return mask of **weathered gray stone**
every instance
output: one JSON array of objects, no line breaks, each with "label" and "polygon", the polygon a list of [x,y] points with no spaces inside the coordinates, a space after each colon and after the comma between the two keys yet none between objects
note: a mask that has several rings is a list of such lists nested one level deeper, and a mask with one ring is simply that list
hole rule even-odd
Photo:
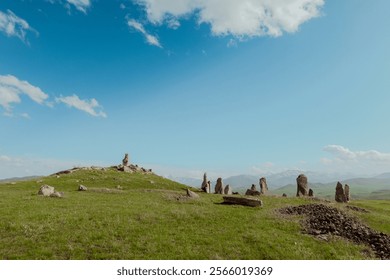
[{"label": "weathered gray stone", "polygon": [[247,206],[254,207],[261,207],[263,203],[262,202],[261,200],[256,199],[239,197],[229,196],[225,196],[223,197],[224,201],[223,204],[231,204]]},{"label": "weathered gray stone", "polygon": [[263,177],[259,179],[260,190],[261,194],[263,194],[267,193],[268,189],[267,182],[266,183],[266,179],[267,178]]},{"label": "weathered gray stone", "polygon": [[229,184],[225,186],[224,190],[224,194],[229,195],[233,194],[232,193],[232,191]]},{"label": "weathered gray stone", "polygon": [[86,191],[89,189],[87,187],[83,185],[79,185],[78,191]]},{"label": "weathered gray stone", "polygon": [[307,177],[303,174],[301,174],[297,177],[296,182],[297,180],[297,192],[296,196],[307,196],[308,192],[308,181]]},{"label": "weathered gray stone", "polygon": [[122,161],[123,166],[128,166],[129,161],[129,157],[127,153],[126,152],[125,156]]},{"label": "weathered gray stone", "polygon": [[50,197],[54,197],[61,198],[63,197],[63,193],[55,191],[51,194],[50,193]]},{"label": "weathered gray stone", "polygon": [[345,184],[344,190],[345,196],[345,201],[348,202],[350,201],[350,188],[348,184]]},{"label": "weathered gray stone", "polygon": [[260,196],[261,194],[260,192],[255,190],[249,189],[248,188],[245,194],[245,195],[256,196]]},{"label": "weathered gray stone", "polygon": [[215,186],[215,194],[222,194],[223,192],[223,187],[222,178],[218,178]]},{"label": "weathered gray stone", "polygon": [[192,191],[188,189],[187,190],[187,195],[188,197],[196,199],[199,198],[199,195]]},{"label": "weathered gray stone", "polygon": [[54,187],[47,185],[42,185],[39,190],[38,193],[38,195],[49,196],[55,192],[55,191]]},{"label": "weathered gray stone", "polygon": [[256,185],[254,184],[253,183],[250,190],[252,191],[256,191]]},{"label": "weathered gray stone", "polygon": [[344,190],[342,184],[339,182],[337,182],[335,193],[335,198],[336,202],[341,202],[339,203],[346,202],[346,199]]},{"label": "weathered gray stone", "polygon": [[201,190],[205,192],[207,192],[208,183],[207,178],[207,174],[205,173],[204,172],[203,179],[201,186]]}]

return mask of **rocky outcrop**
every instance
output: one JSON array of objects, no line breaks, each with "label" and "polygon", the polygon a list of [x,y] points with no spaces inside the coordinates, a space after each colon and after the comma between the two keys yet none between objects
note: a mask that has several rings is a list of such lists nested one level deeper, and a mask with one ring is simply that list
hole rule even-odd
[{"label": "rocky outcrop", "polygon": [[245,194],[246,195],[254,196],[258,196],[262,194],[259,192],[260,191],[249,189],[248,188]]},{"label": "rocky outcrop", "polygon": [[215,194],[223,194],[223,187],[222,178],[218,178],[215,186]]},{"label": "rocky outcrop", "polygon": [[307,177],[303,174],[301,174],[297,177],[296,182],[297,180],[297,192],[296,196],[307,196],[308,194],[308,181]]},{"label": "rocky outcrop", "polygon": [[267,178],[264,177],[260,178],[259,182],[260,188],[260,193],[262,194],[266,194],[268,192],[268,188],[267,184],[266,179]]}]

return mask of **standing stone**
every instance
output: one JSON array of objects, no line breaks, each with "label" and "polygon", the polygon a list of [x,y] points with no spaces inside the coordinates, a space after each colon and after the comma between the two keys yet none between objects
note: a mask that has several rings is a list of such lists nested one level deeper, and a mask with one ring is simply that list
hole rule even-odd
[{"label": "standing stone", "polygon": [[308,192],[308,181],[307,177],[303,174],[301,174],[297,177],[296,182],[297,180],[297,192],[296,196],[307,196]]},{"label": "standing stone", "polygon": [[253,183],[250,190],[252,191],[256,191],[256,185],[254,184]]},{"label": "standing stone", "polygon": [[229,195],[233,194],[232,193],[232,191],[229,184],[225,186],[224,190],[224,194]]},{"label": "standing stone", "polygon": [[222,178],[218,178],[215,186],[215,194],[222,194],[223,192],[223,187]]},{"label": "standing stone", "polygon": [[336,202],[341,202],[341,203],[346,201],[345,193],[342,185],[340,182],[337,182],[335,193],[335,198]]},{"label": "standing stone", "polygon": [[207,192],[208,183],[207,179],[207,175],[208,174],[204,173],[202,185],[201,183],[201,190],[205,192]]},{"label": "standing stone", "polygon": [[42,185],[40,188],[39,192],[38,190],[38,195],[49,196],[53,194],[55,192],[54,187],[47,185]]},{"label": "standing stone", "polygon": [[211,193],[211,182],[209,181],[207,181],[206,193]]},{"label": "standing stone", "polygon": [[310,187],[308,194],[309,197],[314,197],[314,193],[312,189]]},{"label": "standing stone", "polygon": [[122,161],[123,166],[128,166],[129,160],[128,152],[127,154],[126,152],[124,159]]},{"label": "standing stone", "polygon": [[268,190],[267,181],[266,183],[266,179],[267,178],[263,177],[259,179],[260,190],[261,194],[265,194]]},{"label": "standing stone", "polygon": [[348,184],[345,184],[344,190],[345,196],[345,202],[349,202],[350,200],[350,188]]}]

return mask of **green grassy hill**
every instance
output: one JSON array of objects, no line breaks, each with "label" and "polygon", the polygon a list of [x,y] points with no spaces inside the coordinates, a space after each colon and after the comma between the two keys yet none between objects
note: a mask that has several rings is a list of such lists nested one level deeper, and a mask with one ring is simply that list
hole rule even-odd
[{"label": "green grassy hill", "polygon": [[[368,246],[355,244],[339,237],[329,237],[327,241],[302,233],[301,216],[286,216],[279,213],[278,209],[291,205],[299,205],[315,202],[304,198],[285,198],[270,196],[261,197],[265,205],[259,209],[241,206],[222,205],[222,195],[199,193],[200,199],[186,199],[186,186],[152,174],[119,172],[113,169],[104,170],[81,170],[65,175],[44,177],[38,180],[0,184],[0,259],[7,259],[366,259],[375,258]],[[330,204],[345,210],[348,214],[353,215],[374,229],[390,235],[390,201],[366,201],[360,200],[350,204],[368,209],[369,213],[355,213],[342,205]],[[56,190],[65,193],[63,198],[42,197],[36,194],[43,183],[54,186]],[[89,191],[81,192],[77,190],[80,184],[87,186]]]}]

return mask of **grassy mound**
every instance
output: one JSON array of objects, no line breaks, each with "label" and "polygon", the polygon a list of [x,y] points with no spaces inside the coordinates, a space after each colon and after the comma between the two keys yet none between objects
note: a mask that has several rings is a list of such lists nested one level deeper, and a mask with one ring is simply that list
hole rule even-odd
[{"label": "grassy mound", "polygon": [[[325,241],[303,233],[301,225],[302,217],[280,215],[279,208],[312,203],[312,200],[301,198],[285,198],[270,196],[261,197],[265,205],[259,209],[241,206],[222,205],[222,196],[200,193],[200,199],[185,199],[186,186],[152,174],[119,172],[113,169],[106,170],[79,170],[69,174],[45,177],[39,180],[0,184],[0,259],[7,259],[368,259],[376,257],[368,246],[356,244],[340,237],[331,237]],[[353,211],[344,205],[333,205],[354,216],[374,229],[390,235],[390,201],[357,201],[350,204],[368,210],[368,212]],[[36,195],[42,184],[54,186],[57,191],[64,193],[64,198],[51,198]],[[89,191],[81,192],[77,190],[80,184],[87,186]]]}]

